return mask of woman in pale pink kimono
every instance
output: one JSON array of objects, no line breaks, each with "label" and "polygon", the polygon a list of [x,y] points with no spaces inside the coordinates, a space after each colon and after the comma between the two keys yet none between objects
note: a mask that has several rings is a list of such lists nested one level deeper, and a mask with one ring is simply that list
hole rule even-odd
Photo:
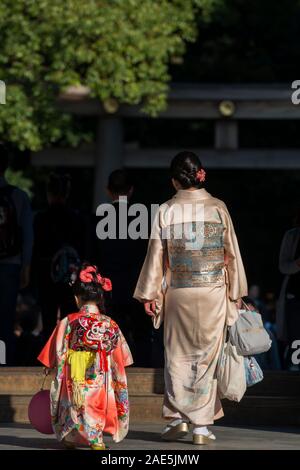
[{"label": "woman in pale pink kimono", "polygon": [[210,195],[203,187],[205,172],[198,157],[191,152],[181,152],[172,160],[171,171],[173,184],[177,191],[176,195],[160,207],[154,222],[146,258],[133,297],[144,303],[146,312],[153,317],[156,327],[164,319],[165,371],[165,395],[162,415],[170,420],[161,437],[169,441],[185,435],[188,431],[188,423],[194,424],[193,439],[194,444],[204,444],[212,442],[216,437],[205,427],[223,416],[222,406],[218,396],[216,373],[216,367],[221,348],[225,324],[232,325],[237,317],[237,304],[241,298],[247,294],[247,283],[237,240],[230,216],[224,203]]},{"label": "woman in pale pink kimono", "polygon": [[117,324],[109,317],[103,314],[103,291],[112,289],[109,279],[102,278],[94,266],[85,265],[80,271],[74,285],[75,298],[80,309],[78,313],[72,314],[62,320],[56,328],[38,358],[48,368],[56,368],[56,375],[51,387],[51,413],[53,426],[57,439],[69,448],[79,445],[88,445],[94,450],[101,450],[106,448],[103,442],[103,431],[112,434],[115,442],[121,441],[127,435],[129,422],[129,410],[128,393],[125,367],[133,363],[132,356],[125,340]]}]

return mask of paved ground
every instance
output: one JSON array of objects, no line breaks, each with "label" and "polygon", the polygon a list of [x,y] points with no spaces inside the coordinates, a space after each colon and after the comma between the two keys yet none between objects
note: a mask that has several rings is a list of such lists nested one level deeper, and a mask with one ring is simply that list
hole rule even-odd
[{"label": "paved ground", "polygon": [[[253,428],[214,426],[213,428],[217,438],[217,442],[208,446],[191,446],[190,435],[183,440],[172,443],[168,443],[161,441],[160,437],[161,425],[152,423],[138,424],[132,423],[130,431],[126,439],[119,444],[113,443],[110,437],[106,437],[106,442],[112,450],[193,450],[200,449],[232,450],[241,449],[245,450],[256,449],[275,450],[296,449],[300,450],[300,429],[292,428],[263,428],[261,427]],[[28,449],[46,449],[57,450],[61,449],[60,445],[53,436],[48,436],[40,434],[34,430],[29,425],[13,424],[0,424],[0,450],[9,449],[13,450]]]}]

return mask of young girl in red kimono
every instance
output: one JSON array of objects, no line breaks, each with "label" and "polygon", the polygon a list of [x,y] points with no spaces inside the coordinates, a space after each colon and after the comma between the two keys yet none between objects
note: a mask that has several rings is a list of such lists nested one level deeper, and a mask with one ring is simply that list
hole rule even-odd
[{"label": "young girl in red kimono", "polygon": [[121,441],[128,433],[129,413],[128,393],[125,368],[133,362],[129,348],[117,324],[109,317],[104,315],[103,298],[104,291],[110,291],[112,287],[110,280],[102,277],[95,266],[84,265],[80,270],[73,285],[74,292],[79,312],[69,315],[59,323],[38,358],[48,368],[56,368],[56,375],[51,385],[51,413],[54,430],[58,440],[69,448],[79,445],[88,445],[94,450],[102,450],[106,448],[103,442],[103,431],[112,434],[115,442]]}]

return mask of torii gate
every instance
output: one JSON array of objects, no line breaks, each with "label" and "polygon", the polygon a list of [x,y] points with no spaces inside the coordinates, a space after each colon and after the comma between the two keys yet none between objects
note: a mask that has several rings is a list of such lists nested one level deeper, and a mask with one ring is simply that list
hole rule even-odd
[{"label": "torii gate", "polygon": [[[188,119],[213,120],[215,127],[214,147],[190,149],[198,153],[207,168],[248,168],[291,169],[300,168],[300,149],[239,149],[239,120],[300,120],[300,106],[292,102],[293,91],[291,82],[285,84],[245,84],[241,85],[209,84],[173,84],[170,90],[167,109],[158,115],[160,119]],[[123,142],[123,121],[128,118],[146,118],[138,106],[118,105],[113,99],[103,104],[89,96],[89,89],[85,87],[71,87],[58,99],[58,106],[64,111],[83,116],[94,116],[97,121],[97,134],[95,144],[74,149],[47,149],[32,155],[32,164],[40,166],[94,167],[94,203],[95,207],[106,198],[105,191],[108,174],[117,167],[163,168],[167,167],[174,153],[173,148],[141,148],[137,145],[131,146]]]}]

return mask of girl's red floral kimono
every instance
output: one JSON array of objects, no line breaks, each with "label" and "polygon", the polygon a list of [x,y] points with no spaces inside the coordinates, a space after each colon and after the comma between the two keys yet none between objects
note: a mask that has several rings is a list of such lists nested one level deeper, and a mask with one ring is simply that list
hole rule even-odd
[{"label": "girl's red floral kimono", "polygon": [[110,318],[100,313],[96,305],[84,305],[78,313],[72,314],[62,320],[56,328],[38,358],[48,368],[56,368],[56,376],[51,385],[51,413],[54,430],[59,441],[64,440],[77,444],[102,444],[102,431],[112,434],[115,442],[121,441],[127,435],[129,422],[129,410],[128,393],[125,367],[133,363],[132,358],[128,345],[117,324]]}]

